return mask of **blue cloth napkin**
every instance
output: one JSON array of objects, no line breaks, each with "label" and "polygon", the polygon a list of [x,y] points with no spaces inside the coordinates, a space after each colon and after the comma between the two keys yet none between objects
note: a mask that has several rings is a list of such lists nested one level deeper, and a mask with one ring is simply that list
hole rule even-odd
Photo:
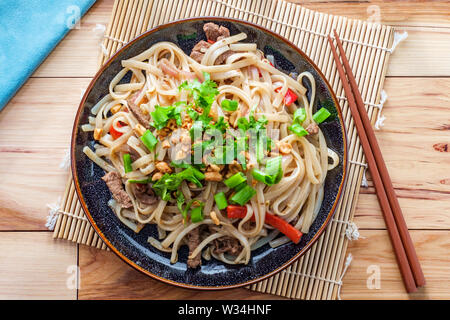
[{"label": "blue cloth napkin", "polygon": [[78,27],[77,22],[92,5],[96,0],[0,0],[0,111],[39,65],[70,29]]}]

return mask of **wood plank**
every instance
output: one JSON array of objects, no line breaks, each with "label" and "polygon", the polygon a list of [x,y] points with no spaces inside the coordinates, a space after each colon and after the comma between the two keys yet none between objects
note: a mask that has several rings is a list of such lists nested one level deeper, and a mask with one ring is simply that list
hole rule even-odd
[{"label": "wood plank", "polygon": [[46,218],[48,214],[46,204],[54,203],[63,193],[67,176],[67,170],[61,170],[59,166],[70,143],[70,139],[75,113],[79,103],[81,93],[87,86],[89,79],[31,79],[0,114],[0,182],[0,230],[47,230],[45,226]]},{"label": "wood plank", "polygon": [[[389,97],[382,112],[386,117],[385,126],[376,134],[407,222],[408,227],[418,229],[450,229],[450,174],[448,170],[450,163],[450,152],[439,152],[432,146],[438,143],[449,143],[450,113],[450,78],[387,78],[385,84],[385,89]],[[385,228],[373,186],[368,172],[369,183],[370,189],[362,188],[356,211],[356,222],[360,228]]]},{"label": "wood plank", "polygon": [[[365,239],[351,242],[348,251],[352,253],[354,259],[344,279],[344,283],[341,294],[342,299],[448,299],[450,295],[447,289],[450,279],[450,261],[447,253],[450,245],[447,231],[412,231],[411,234],[424,270],[427,281],[427,287],[409,297],[404,291],[403,286],[386,230],[364,230]],[[209,293],[205,292],[182,289],[161,283],[146,276],[128,266],[111,252],[102,251],[84,246],[80,246],[80,263],[81,285],[79,293],[79,299],[230,299],[271,299],[277,297],[269,295],[250,292],[244,289],[236,289]],[[367,279],[370,275],[366,269],[372,265],[379,266],[381,273],[381,289],[367,289]]]},{"label": "wood plank", "polygon": [[[450,205],[448,194],[446,196],[428,192],[415,193],[418,198],[405,197],[405,195],[397,191],[397,195],[400,195],[399,202],[407,225],[409,229],[450,229]],[[363,189],[359,196],[355,213],[355,222],[360,229],[385,229],[386,227],[378,201],[373,189],[370,189],[371,193],[364,193],[367,191]],[[421,199],[420,194],[429,198]],[[365,236],[365,231],[360,231],[361,235]],[[441,196],[438,198],[431,198],[437,195]]]},{"label": "wood plank", "polygon": [[77,246],[66,241],[54,241],[50,232],[0,232],[0,250],[1,254],[0,263],[0,299],[60,299],[64,300],[75,299],[77,293],[76,286],[72,286],[72,278],[76,280],[77,252]]},{"label": "wood plank", "polygon": [[287,0],[296,3],[297,3],[309,9],[315,10],[330,14],[346,16],[350,18],[372,21],[390,25],[411,26],[450,26],[449,1],[421,0],[420,2],[412,0],[396,1],[374,0],[367,0],[363,1],[359,0],[346,1],[338,0]]},{"label": "wood plank", "polygon": [[450,77],[450,28],[407,28],[399,27],[395,30],[399,32],[408,31],[408,38],[399,44],[390,58],[389,64],[387,72],[387,76],[412,76],[419,77],[423,76],[446,77]]},{"label": "wood plank", "polygon": [[[450,247],[450,239],[447,231],[411,231],[411,236],[415,245],[427,282],[426,286],[415,293],[410,295],[406,294],[404,289],[393,251],[386,230],[368,230],[364,232],[366,238],[351,242],[348,249],[353,256],[353,260],[344,279],[341,295],[342,299],[450,299],[450,293],[448,289],[450,284],[450,258],[448,254]],[[369,276],[374,275],[369,266],[380,269],[380,289],[369,289],[367,284]]]},{"label": "wood plank", "polygon": [[446,179],[450,178],[448,169],[450,164],[450,152],[439,152],[434,146],[439,143],[446,144],[450,143],[449,135],[450,125],[450,79],[446,78],[427,79],[423,78],[398,78],[385,80],[385,89],[389,97],[382,114],[386,117],[385,125],[381,130],[376,132],[381,148],[395,187],[403,192],[428,190],[450,195],[450,184]]},{"label": "wood plank", "polygon": [[280,297],[250,291],[246,289],[242,288],[210,292],[178,288],[153,279],[132,268],[110,251],[105,251],[82,245],[79,246],[79,261],[81,280],[78,298],[83,300],[92,299],[152,299],[156,300],[163,299],[192,299],[196,300],[213,299],[230,299],[234,300],[249,299],[279,299]]},{"label": "wood plank", "polygon": [[[380,5],[382,23],[407,27],[410,37],[400,45],[392,56],[388,70],[387,76],[450,76],[450,19],[448,14],[448,1],[423,1],[419,3],[415,1],[391,1],[386,3],[378,1],[366,1],[362,3],[354,2],[310,0],[300,2],[307,8],[337,15],[341,15],[364,20],[368,18],[367,8],[372,5]],[[95,4],[81,21],[81,28],[72,30],[50,55],[38,70],[34,73],[33,77],[92,77],[97,69],[97,59],[100,52],[100,40],[99,35],[91,30],[98,24],[107,25],[113,5],[113,0],[101,0]],[[430,28],[434,26],[444,26],[439,28]],[[424,29],[423,26],[430,26]]]}]

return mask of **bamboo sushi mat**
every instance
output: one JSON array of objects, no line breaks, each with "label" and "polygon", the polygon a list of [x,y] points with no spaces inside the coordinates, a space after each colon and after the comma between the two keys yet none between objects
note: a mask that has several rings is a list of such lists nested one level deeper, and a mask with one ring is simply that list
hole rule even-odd
[{"label": "bamboo sushi mat", "polygon": [[[369,117],[375,122],[379,113],[381,93],[389,57],[393,49],[393,31],[391,27],[321,13],[306,9],[299,5],[280,0],[122,0],[115,0],[110,22],[105,34],[99,64],[103,63],[115,52],[138,35],[154,27],[170,21],[197,16],[220,16],[237,18],[258,24],[280,34],[297,45],[317,64],[331,84],[340,101],[347,130],[349,154],[348,174],[340,201],[333,218],[324,233],[308,252],[289,267],[268,279],[247,287],[248,289],[298,299],[339,299],[339,293],[348,260],[345,254],[353,225],[352,221],[361,184],[366,166],[363,153],[350,113],[326,37],[335,28],[342,40],[365,102]],[[103,249],[108,249],[90,225],[77,198],[71,174],[59,209],[54,231],[54,238],[60,238]]]}]

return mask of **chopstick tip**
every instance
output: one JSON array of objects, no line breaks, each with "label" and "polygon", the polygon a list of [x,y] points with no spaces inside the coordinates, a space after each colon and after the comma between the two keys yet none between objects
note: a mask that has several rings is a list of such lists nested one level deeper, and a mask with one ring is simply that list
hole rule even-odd
[{"label": "chopstick tip", "polygon": [[334,29],[333,28],[333,32],[336,38],[339,38],[337,31]]}]

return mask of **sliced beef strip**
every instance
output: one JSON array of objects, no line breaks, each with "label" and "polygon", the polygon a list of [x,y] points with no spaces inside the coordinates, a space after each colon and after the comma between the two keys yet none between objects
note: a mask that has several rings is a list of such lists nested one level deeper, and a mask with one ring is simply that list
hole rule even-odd
[{"label": "sliced beef strip", "polygon": [[[203,28],[208,40],[214,41],[218,41],[230,36],[230,32],[229,32],[228,28],[221,26],[220,27],[216,24],[212,23],[206,23]],[[206,51],[211,45],[210,43],[202,40],[195,45],[191,52],[190,57],[199,63],[200,63]],[[215,62],[215,65],[223,64],[230,55],[234,52],[230,50],[225,52],[218,57]]]},{"label": "sliced beef strip", "polygon": [[[197,247],[200,243],[200,235],[199,228],[197,227],[188,233],[187,236],[189,251],[189,255],[193,254],[192,253]],[[201,265],[201,254],[198,254],[198,255],[192,258],[188,258],[187,263],[188,267],[194,269]]]},{"label": "sliced beef strip", "polygon": [[205,41],[201,40],[201,41],[197,43],[194,47],[191,52],[190,57],[199,63],[201,63],[201,61],[206,51],[211,45],[211,44]]},{"label": "sliced beef strip", "polygon": [[150,129],[150,123],[149,125],[150,117],[148,114],[144,114],[140,108],[139,105],[137,105],[135,100],[140,93],[140,91],[138,91],[138,92],[127,99],[128,106],[131,112],[136,118],[140,124],[144,126],[146,129]]},{"label": "sliced beef strip", "polygon": [[157,198],[154,193],[150,186],[147,184],[134,184],[133,186],[134,194],[137,200],[142,203],[147,205],[151,205],[156,203],[157,202]]},{"label": "sliced beef strip", "polygon": [[218,26],[217,24],[210,22],[211,23],[206,23],[203,27],[203,29],[206,35],[207,39],[213,41],[217,41],[219,37],[228,37],[230,36],[230,32],[228,28],[222,26]]},{"label": "sliced beef strip", "polygon": [[243,248],[239,241],[235,238],[231,238],[231,237],[226,236],[221,238],[214,240],[214,244],[215,248],[214,247],[213,252],[217,254],[226,253],[236,256],[237,255],[241,252]]},{"label": "sliced beef strip", "polygon": [[234,53],[234,52],[235,51],[229,50],[223,53],[218,57],[217,58],[214,63],[216,65],[220,65],[224,63],[228,57]]},{"label": "sliced beef strip", "polygon": [[122,144],[118,149],[118,151],[130,154],[130,155],[132,162],[136,161],[140,156],[140,154],[134,149],[128,145],[126,144]]},{"label": "sliced beef strip", "polygon": [[114,199],[124,208],[131,208],[133,205],[130,197],[126,192],[123,187],[122,180],[120,176],[117,172],[109,172],[103,176],[102,179],[106,184],[112,194]]}]

